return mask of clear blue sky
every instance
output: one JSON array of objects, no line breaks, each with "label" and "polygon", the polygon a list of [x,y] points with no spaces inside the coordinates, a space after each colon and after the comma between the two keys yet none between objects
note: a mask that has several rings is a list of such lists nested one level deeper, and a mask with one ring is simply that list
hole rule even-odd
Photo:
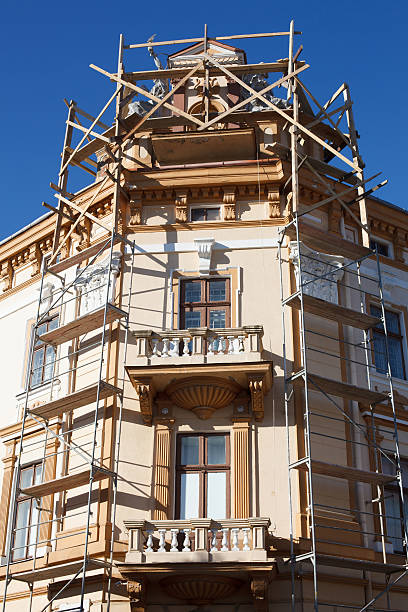
[{"label": "clear blue sky", "polygon": [[[46,212],[40,202],[57,203],[49,186],[49,180],[56,182],[66,114],[63,98],[73,99],[88,112],[95,115],[113,90],[110,81],[87,67],[91,62],[111,71],[115,70],[119,34],[123,32],[126,42],[144,42],[155,32],[158,40],[193,37],[202,35],[204,23],[208,23],[209,36],[287,30],[291,18],[295,19],[295,28],[304,32],[296,41],[304,44],[302,58],[312,65],[303,79],[322,103],[345,80],[351,87],[362,154],[370,175],[381,170],[390,183],[377,194],[401,207],[407,207],[406,169],[405,158],[407,93],[406,40],[408,5],[407,1],[352,0],[330,1],[304,0],[251,2],[241,0],[224,2],[166,2],[159,0],[147,2],[74,0],[62,2],[20,0],[3,4],[0,42],[2,62],[1,126],[2,140],[0,155],[2,210],[0,240]],[[249,62],[268,61],[287,56],[287,39],[261,39],[254,41],[237,41],[237,45],[246,48]],[[126,70],[149,68],[152,63],[146,51],[127,51]]]}]

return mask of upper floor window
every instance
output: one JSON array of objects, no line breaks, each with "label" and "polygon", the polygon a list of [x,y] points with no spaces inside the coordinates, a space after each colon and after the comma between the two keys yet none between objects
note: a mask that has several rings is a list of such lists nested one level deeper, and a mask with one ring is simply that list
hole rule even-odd
[{"label": "upper floor window", "polygon": [[178,436],[177,443],[177,482],[176,513],[179,519],[202,518],[210,518],[219,519],[228,518],[230,514],[230,459],[229,436],[225,434],[183,434]]},{"label": "upper floor window", "polygon": [[[397,480],[386,484],[384,488],[384,495],[387,536],[391,541],[395,552],[402,552],[404,547],[404,522],[403,524],[404,513],[408,520],[408,460],[401,460],[402,485],[403,483],[405,509],[403,510],[401,496]],[[391,475],[395,474],[395,467],[390,460],[383,456],[382,459],[382,469],[383,473]]]},{"label": "upper floor window", "polygon": [[389,257],[391,256],[390,249],[390,245],[385,242],[380,241],[376,239],[370,239],[370,248],[377,251],[379,256],[380,255],[385,256],[385,257]]},{"label": "upper floor window", "polygon": [[37,532],[37,527],[39,522],[40,506],[39,501],[31,497],[24,496],[24,489],[40,483],[42,479],[42,468],[41,464],[34,464],[21,468],[19,479],[19,490],[21,490],[17,499],[17,503],[15,523],[13,543],[13,550],[12,557],[13,561],[24,559],[33,556]]},{"label": "upper floor window", "polygon": [[197,327],[207,327],[213,329],[230,327],[230,312],[231,308],[230,287],[230,279],[213,278],[205,279],[201,279],[186,280],[181,282],[181,327],[185,329]]},{"label": "upper floor window", "polygon": [[[389,355],[391,371],[392,376],[397,378],[404,379],[406,378],[403,348],[403,336],[401,331],[400,318],[400,314],[387,310],[385,311],[387,330]],[[374,357],[375,366],[377,371],[383,374],[387,374],[387,362],[386,343],[383,324],[380,322],[373,331]],[[382,313],[380,307],[372,305],[370,309],[371,314],[376,317],[381,317]]]},{"label": "upper floor window", "polygon": [[[38,339],[34,347],[31,378],[31,387],[39,386],[40,385],[51,380],[54,374],[56,350],[52,345],[46,344],[39,339]],[[56,315],[38,327],[38,334],[39,336],[58,327],[59,320],[58,315]]]},{"label": "upper floor window", "polygon": [[191,221],[213,221],[221,219],[220,207],[198,207],[194,208],[191,208]]}]

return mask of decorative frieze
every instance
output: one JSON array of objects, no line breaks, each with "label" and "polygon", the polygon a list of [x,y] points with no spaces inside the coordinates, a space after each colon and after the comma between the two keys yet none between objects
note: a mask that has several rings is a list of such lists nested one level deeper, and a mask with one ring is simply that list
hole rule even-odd
[{"label": "decorative frieze", "polygon": [[108,296],[112,300],[114,293],[115,282],[120,270],[120,265],[122,256],[120,251],[115,251],[112,255],[111,269],[109,274],[110,257],[105,258],[103,261],[88,266],[85,272],[78,271],[78,277],[75,282],[75,286],[81,298],[81,315],[85,314],[96,309],[104,304],[107,291],[107,283],[110,283]]},{"label": "decorative frieze", "polygon": [[139,194],[136,196],[132,195],[129,203],[130,215],[129,222],[128,224],[130,229],[142,223],[142,200]]}]

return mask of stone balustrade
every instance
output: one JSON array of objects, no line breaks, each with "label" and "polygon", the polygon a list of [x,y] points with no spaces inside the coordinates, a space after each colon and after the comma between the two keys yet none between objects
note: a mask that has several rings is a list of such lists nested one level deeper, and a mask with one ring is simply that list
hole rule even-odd
[{"label": "stone balustrade", "polygon": [[266,542],[267,530],[270,524],[270,519],[253,517],[248,519],[228,519],[217,521],[210,519],[168,520],[159,520],[152,522],[142,520],[138,521],[125,521],[125,525],[129,535],[128,542],[128,551],[126,558],[126,563],[158,563],[226,561],[245,561],[252,560],[263,561],[267,560]]},{"label": "stone balustrade", "polygon": [[136,330],[132,332],[136,340],[136,357],[145,364],[164,363],[164,360],[175,360],[179,363],[197,361],[215,362],[228,360],[241,361],[259,361],[262,357],[262,345],[263,327],[258,325],[235,328],[211,329],[201,327],[182,330],[164,330],[158,333],[151,330]]}]

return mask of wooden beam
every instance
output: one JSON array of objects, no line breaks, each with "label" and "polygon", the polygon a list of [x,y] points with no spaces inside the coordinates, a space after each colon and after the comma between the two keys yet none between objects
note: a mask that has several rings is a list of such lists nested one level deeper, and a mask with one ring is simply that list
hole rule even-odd
[{"label": "wooden beam", "polygon": [[[131,89],[156,102],[157,103],[161,103],[161,99],[147,91],[133,84],[126,81],[119,77],[114,74],[108,72],[92,64],[91,63],[90,67],[100,73],[108,77],[112,80],[125,86]],[[204,123],[180,109],[166,102],[164,104],[165,107],[195,123],[200,126]]]},{"label": "wooden beam", "polygon": [[[179,44],[186,44],[200,42],[204,42],[204,37],[197,37],[199,38],[181,39],[157,42],[150,42],[135,44],[125,45],[124,48],[127,49],[141,48],[153,46],[159,46]],[[210,38],[209,41],[233,40],[237,39],[277,37],[289,35],[289,32],[277,32],[273,33],[244,34],[214,37]],[[293,33],[299,35],[303,32],[297,31]]]},{"label": "wooden beam", "polygon": [[[235,106],[228,109],[214,118],[205,123],[201,128],[198,128],[198,132],[206,129],[226,116],[230,115],[234,111],[246,105],[251,101],[263,94],[267,92],[286,81],[294,75],[299,73],[308,68],[310,66],[306,64],[300,68],[289,74],[279,79],[273,83],[264,88],[260,93],[256,92],[251,88],[245,84],[246,88],[253,92],[253,95],[235,105]],[[236,79],[238,83],[244,83],[238,79],[230,73],[232,78]],[[286,117],[286,113],[282,113]],[[229,71],[225,71],[228,73]],[[225,72],[224,68],[223,71]]]},{"label": "wooden beam", "polygon": [[[252,96],[261,100],[268,106],[314,140],[323,147],[328,150],[348,165],[354,169],[359,170],[358,162],[352,162],[336,150],[323,140],[314,134],[301,124],[295,120],[263,96],[261,92],[255,92],[252,88],[229,71],[229,70],[222,66],[211,56],[203,54],[209,61],[221,69],[224,73],[250,92]],[[220,115],[218,118],[212,120],[199,129],[200,132],[219,119]],[[303,69],[299,69],[286,76],[290,78],[299,73]],[[229,114],[237,107],[233,107],[226,112]],[[310,66],[306,65],[304,68]]]},{"label": "wooden beam", "polygon": [[118,94],[119,90],[116,90],[109,99],[91,125],[85,133],[85,134],[78,144],[69,158],[60,171],[60,176],[64,171],[71,161],[73,157],[80,147],[86,138],[86,137],[91,131],[96,124],[96,123],[104,113],[115,98]]},{"label": "wooden beam", "polygon": [[99,221],[99,219],[90,213],[80,207],[72,201],[65,198],[60,194],[53,194],[57,199],[61,200],[66,204],[71,207],[82,215],[85,216],[104,229],[109,233],[111,232],[111,228],[109,228],[105,225]]},{"label": "wooden beam", "polygon": [[72,222],[76,221],[75,220],[75,218],[71,215],[67,213],[64,211],[60,211],[56,208],[43,201],[42,204],[42,205],[55,213],[60,214],[65,217]]},{"label": "wooden beam", "polygon": [[104,136],[100,134],[82,126],[70,121],[67,121],[68,124],[85,133],[87,138],[90,135],[104,142],[109,143],[110,143],[110,140]]},{"label": "wooden beam", "polygon": [[200,67],[200,64],[197,64],[193,69],[188,72],[186,76],[177,83],[175,87],[168,92],[162,99],[160,105],[159,103],[155,106],[147,113],[137,123],[126,135],[123,142],[126,142],[133,134],[137,132],[147,119],[155,113],[157,109],[167,101],[167,99],[171,98],[177,90],[185,84],[187,80],[191,78],[197,71]]}]

